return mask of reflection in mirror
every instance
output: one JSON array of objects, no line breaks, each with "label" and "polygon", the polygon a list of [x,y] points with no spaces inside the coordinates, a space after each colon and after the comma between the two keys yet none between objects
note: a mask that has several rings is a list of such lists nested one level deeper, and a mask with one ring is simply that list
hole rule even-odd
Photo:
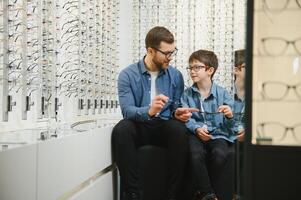
[{"label": "reflection in mirror", "polygon": [[245,99],[245,66],[246,68],[245,59],[245,50],[238,50],[233,54],[235,55],[234,78],[234,106],[233,110],[234,114],[234,118],[236,122],[236,126],[235,131],[237,135],[237,140],[239,141],[243,141],[245,133],[244,122]]},{"label": "reflection in mirror", "polygon": [[233,109],[235,124],[234,128],[234,132],[237,138],[235,149],[235,194],[234,199],[240,199],[242,195],[242,189],[241,191],[243,180],[243,174],[240,172],[243,172],[243,143],[245,136],[245,79],[245,73],[246,69],[245,58],[245,50],[241,49],[234,52],[234,73],[233,71],[234,77],[234,102]]}]

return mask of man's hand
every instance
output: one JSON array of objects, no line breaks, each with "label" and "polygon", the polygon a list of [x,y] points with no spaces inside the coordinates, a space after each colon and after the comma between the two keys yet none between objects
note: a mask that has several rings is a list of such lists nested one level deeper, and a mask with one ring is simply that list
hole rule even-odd
[{"label": "man's hand", "polygon": [[207,141],[211,139],[211,136],[208,131],[206,127],[205,129],[204,127],[202,128],[197,128],[196,132],[199,139],[201,139],[203,141]]},{"label": "man's hand", "polygon": [[193,111],[194,112],[199,112],[199,109],[195,108],[177,108],[177,109],[174,114],[175,118],[183,122],[187,122],[190,117],[191,117]]},{"label": "man's hand", "polygon": [[224,113],[225,117],[227,117],[229,119],[233,118],[233,114],[230,106],[226,105],[222,105],[218,108],[218,112]]},{"label": "man's hand", "polygon": [[148,112],[149,116],[154,116],[158,113],[160,113],[164,106],[168,101],[169,98],[166,96],[162,94],[155,96],[153,100],[152,101],[151,107],[150,108]]},{"label": "man's hand", "polygon": [[237,140],[240,142],[244,141],[245,134],[245,130],[243,129],[241,130],[237,133]]}]

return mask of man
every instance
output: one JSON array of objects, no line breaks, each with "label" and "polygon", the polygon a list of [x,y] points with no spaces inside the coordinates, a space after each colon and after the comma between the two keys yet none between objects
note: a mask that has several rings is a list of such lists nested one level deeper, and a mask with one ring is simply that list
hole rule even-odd
[{"label": "man", "polygon": [[118,90],[120,105],[124,119],[119,122],[113,129],[113,138],[114,154],[126,194],[125,200],[140,200],[144,197],[138,184],[137,153],[137,148],[149,144],[155,145],[167,148],[168,162],[168,183],[167,200],[176,199],[176,194],[178,190],[183,172],[183,168],[186,161],[187,145],[187,130],[184,123],[188,120],[192,112],[198,111],[197,109],[185,108],[179,108],[180,100],[184,87],[183,78],[180,72],[168,64],[176,54],[177,50],[172,33],[164,27],[154,27],[146,34],[145,43],[147,52],[144,58],[121,71],[118,80]]}]

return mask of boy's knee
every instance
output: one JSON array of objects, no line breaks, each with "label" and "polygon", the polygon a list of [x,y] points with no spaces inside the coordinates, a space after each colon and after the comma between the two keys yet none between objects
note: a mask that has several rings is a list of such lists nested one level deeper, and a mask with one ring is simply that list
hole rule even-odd
[{"label": "boy's knee", "polygon": [[191,160],[193,163],[196,162],[200,162],[205,163],[206,159],[206,157],[204,153],[196,152],[191,152],[190,154]]},{"label": "boy's knee", "polygon": [[212,151],[212,159],[211,161],[214,165],[219,166],[223,166],[226,162],[227,161],[229,156],[228,152],[223,151],[220,149],[216,149]]}]

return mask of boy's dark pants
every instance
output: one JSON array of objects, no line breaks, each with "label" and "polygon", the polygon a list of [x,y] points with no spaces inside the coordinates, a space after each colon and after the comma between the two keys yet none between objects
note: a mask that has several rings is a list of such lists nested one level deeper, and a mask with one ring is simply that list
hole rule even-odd
[{"label": "boy's dark pants", "polygon": [[188,143],[187,133],[188,131],[184,123],[174,119],[166,120],[152,120],[150,123],[136,122],[127,119],[123,119],[113,128],[113,149],[116,162],[124,185],[125,191],[139,193],[140,187],[138,184],[139,175],[138,174],[138,160],[137,149],[142,146],[149,144],[167,148],[167,154],[168,172],[167,176],[168,190],[168,198],[175,198],[176,194],[180,188],[184,167],[187,161]]},{"label": "boy's dark pants", "polygon": [[219,200],[230,200],[232,199],[234,183],[233,179],[234,171],[234,143],[231,143],[223,139],[216,139],[205,142],[201,140],[196,136],[191,134],[189,137],[189,146],[191,158],[190,157],[192,173],[196,183],[196,187],[202,196],[203,196],[209,193],[215,193]]}]

